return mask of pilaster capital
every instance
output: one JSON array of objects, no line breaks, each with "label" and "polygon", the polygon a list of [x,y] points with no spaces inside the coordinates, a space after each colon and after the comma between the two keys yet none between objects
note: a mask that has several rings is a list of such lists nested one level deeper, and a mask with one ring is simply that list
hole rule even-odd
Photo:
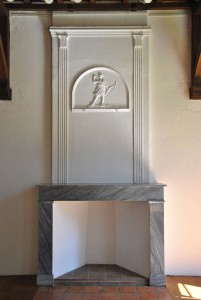
[{"label": "pilaster capital", "polygon": [[142,48],[143,36],[144,35],[139,34],[137,35],[133,35],[134,41],[134,48]]},{"label": "pilaster capital", "polygon": [[62,48],[67,48],[68,46],[68,35],[66,34],[58,34],[57,36],[59,40],[59,47]]}]

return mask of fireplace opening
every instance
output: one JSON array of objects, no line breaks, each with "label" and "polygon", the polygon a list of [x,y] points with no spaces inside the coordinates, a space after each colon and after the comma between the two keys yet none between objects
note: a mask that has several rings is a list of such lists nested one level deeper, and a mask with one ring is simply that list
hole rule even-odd
[{"label": "fireplace opening", "polygon": [[56,201],[53,206],[53,272],[56,283],[70,285],[81,284],[96,285],[118,284],[137,285],[147,285],[150,272],[150,265],[149,260],[150,246],[149,242],[150,238],[149,229],[149,204],[145,202],[138,203],[134,202],[108,201],[86,201],[80,202],[70,201],[66,202]]}]

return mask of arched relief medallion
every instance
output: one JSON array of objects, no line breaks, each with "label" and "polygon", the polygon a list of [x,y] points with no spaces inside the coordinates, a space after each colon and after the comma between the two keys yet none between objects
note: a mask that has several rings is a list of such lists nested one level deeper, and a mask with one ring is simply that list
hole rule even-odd
[{"label": "arched relief medallion", "polygon": [[129,110],[129,93],[127,85],[125,81],[121,75],[116,71],[112,69],[104,67],[95,67],[97,68],[92,68],[86,71],[79,76],[75,82],[72,91],[72,111],[93,112],[98,111],[103,112],[110,111],[125,111]]}]

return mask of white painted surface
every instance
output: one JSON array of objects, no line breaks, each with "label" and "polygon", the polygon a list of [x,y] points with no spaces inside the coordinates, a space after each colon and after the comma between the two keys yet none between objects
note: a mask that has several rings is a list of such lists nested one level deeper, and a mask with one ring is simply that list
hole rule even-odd
[{"label": "white painted surface", "polygon": [[86,251],[87,231],[88,209],[88,202],[74,202],[76,201],[64,202],[59,201],[54,203],[53,212],[53,273],[55,278],[65,273],[73,270],[81,266],[86,264]]},{"label": "white painted surface", "polygon": [[[149,47],[148,38],[151,33],[146,21],[142,26],[135,26],[135,18],[133,18],[133,26],[126,27],[122,26],[83,27],[81,21],[77,27],[51,27],[50,30],[53,42],[53,65],[53,79],[52,83],[53,91],[53,105],[52,116],[53,122],[52,149],[52,178],[54,183],[136,183],[148,182],[149,175],[148,160],[148,145],[149,141],[148,134],[149,118],[148,114],[149,92]],[[106,80],[118,83],[110,99],[111,110],[96,109],[92,115],[89,107],[83,115],[83,109],[92,102],[94,93],[89,70],[102,72]]]},{"label": "white painted surface", "polygon": [[167,184],[165,195],[165,248],[166,274],[191,275],[201,275],[201,258],[200,254],[201,242],[201,237],[200,233],[201,221],[200,217],[201,205],[200,197],[201,191],[200,179],[201,177],[201,157],[200,153],[201,143],[201,101],[189,101],[190,74],[191,76],[190,65],[191,61],[190,56],[190,16],[184,14],[172,15],[168,13],[161,16],[156,14],[150,17],[150,24],[153,33],[151,43],[151,63],[150,68],[151,72],[150,76],[151,105],[151,121],[150,126],[151,137],[150,141],[152,180],[163,182]]},{"label": "white painted surface", "polygon": [[100,201],[90,202],[60,202],[54,202],[53,217],[54,221],[53,242],[53,273],[55,278],[65,273],[80,267],[85,264],[116,264],[145,276],[149,277],[150,270],[149,261],[149,204],[145,203],[125,202],[127,203],[107,201],[109,202]]},{"label": "white painted surface", "polygon": [[11,28],[11,75],[12,101],[0,101],[0,241],[0,275],[25,274],[36,274],[37,266],[38,220],[37,190],[35,185],[41,182],[47,182],[51,180],[51,39],[48,33],[50,22],[50,16],[46,14],[32,15],[28,16],[11,16],[10,20]]},{"label": "white painted surface", "polygon": [[87,239],[87,254],[86,259],[87,263],[110,264],[115,264],[115,243],[116,239],[115,220],[114,216],[115,208],[113,202],[102,202],[96,201],[98,202],[89,202],[88,222]]},{"label": "white painted surface", "polygon": [[117,202],[115,205],[115,225],[116,240],[115,263],[121,266],[149,278],[150,270],[149,258],[150,252],[150,247],[149,240],[150,242],[149,229],[149,203],[124,202]]},{"label": "white painted surface", "polygon": [[134,17],[132,12],[126,12],[122,11],[122,12],[113,11],[112,14],[109,10],[108,12],[100,12],[96,13],[92,12],[73,12],[70,14],[67,12],[53,12],[52,18],[52,22],[54,26],[81,26],[79,25],[88,26],[133,26],[133,22],[137,26],[145,26],[143,25],[147,23],[147,16],[146,12],[142,11],[141,12],[137,12]]},{"label": "white painted surface", "polygon": [[[0,274],[35,274],[37,266],[37,194],[34,188],[35,184],[49,181],[51,164],[50,159],[50,145],[51,75],[51,42],[48,30],[51,24],[48,15],[44,13],[36,15],[32,14],[28,16],[11,16],[11,85],[13,92],[13,102],[0,102],[0,172],[1,176],[0,185]],[[200,193],[201,161],[200,151],[201,147],[201,101],[190,101],[188,97],[190,82],[190,18],[184,13],[164,12],[160,17],[157,12],[149,20],[152,30],[150,49],[151,90],[150,121],[151,134],[150,139],[152,181],[162,182],[167,184],[165,196],[165,247],[166,273],[178,275],[201,275],[201,259],[200,255],[201,241],[200,233],[201,223],[200,213],[201,209]]]}]

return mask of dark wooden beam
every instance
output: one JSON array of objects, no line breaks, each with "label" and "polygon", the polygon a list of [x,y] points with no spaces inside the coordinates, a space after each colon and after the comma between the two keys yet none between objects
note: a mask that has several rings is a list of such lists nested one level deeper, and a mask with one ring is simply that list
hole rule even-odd
[{"label": "dark wooden beam", "polygon": [[200,16],[201,8],[201,2],[200,0],[192,11],[192,82],[190,90],[190,98],[194,100],[201,100],[201,14]]},{"label": "dark wooden beam", "polygon": [[0,36],[0,81],[4,81],[8,80],[8,67],[7,63],[4,49],[1,34]]},{"label": "dark wooden beam", "polygon": [[8,16],[8,10],[2,0],[0,0],[0,16]]},{"label": "dark wooden beam", "polygon": [[41,0],[37,0],[33,2],[28,3],[28,0],[24,0],[24,2],[18,2],[6,3],[6,7],[10,10],[40,10],[57,11],[61,10],[62,11],[98,11],[121,10],[131,10],[135,11],[140,10],[155,10],[178,9],[191,9],[192,7],[193,1],[186,0],[178,1],[171,0],[169,1],[160,0],[156,1],[156,0],[149,4],[144,4],[140,2],[136,3],[131,0],[124,0],[103,2],[94,0],[84,0],[80,3],[74,3],[69,0],[65,1],[59,0],[56,1],[51,4],[47,4]]},{"label": "dark wooden beam", "polygon": [[0,100],[11,100],[11,90],[9,86],[9,53],[10,55],[9,46],[9,17],[7,9],[3,3],[2,0],[0,0]]}]

